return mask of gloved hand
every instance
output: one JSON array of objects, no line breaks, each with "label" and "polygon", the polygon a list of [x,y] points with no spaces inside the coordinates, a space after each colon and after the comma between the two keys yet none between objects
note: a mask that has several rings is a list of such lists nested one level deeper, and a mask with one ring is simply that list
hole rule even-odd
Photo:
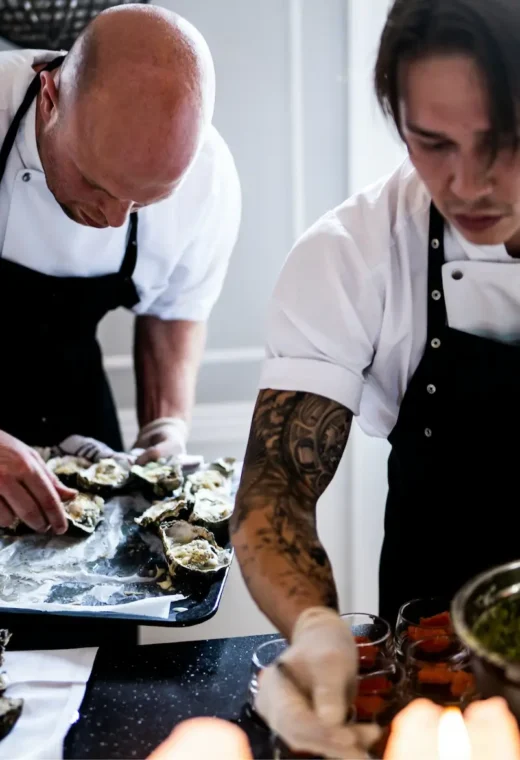
[{"label": "gloved hand", "polygon": [[188,431],[188,427],[185,421],[179,418],[164,417],[153,421],[144,426],[140,431],[137,439],[130,453],[133,457],[137,457],[137,464],[143,465],[148,462],[164,459],[178,458],[186,454],[186,442]]},{"label": "gloved hand", "polygon": [[259,690],[255,702],[255,708],[274,733],[280,737],[294,752],[311,753],[315,756],[345,760],[361,760],[369,757],[367,750],[378,740],[382,731],[377,725],[344,725],[330,726],[320,719],[308,700],[291,679],[284,674],[283,666],[273,664],[260,673]]},{"label": "gloved hand", "polygon": [[81,457],[93,462],[97,462],[102,459],[111,458],[118,460],[129,461],[131,456],[123,452],[117,452],[102,442],[95,439],[78,435],[72,435],[60,443],[57,448],[57,452],[53,452],[55,456],[71,455],[72,456]]},{"label": "gloved hand", "polygon": [[259,713],[273,730],[294,750],[315,752],[328,757],[362,758],[366,756],[366,749],[376,741],[381,733],[377,726],[344,726],[349,706],[355,697],[357,687],[358,653],[352,633],[336,612],[324,606],[306,609],[300,616],[294,628],[291,644],[276,663],[263,672],[255,705]]}]

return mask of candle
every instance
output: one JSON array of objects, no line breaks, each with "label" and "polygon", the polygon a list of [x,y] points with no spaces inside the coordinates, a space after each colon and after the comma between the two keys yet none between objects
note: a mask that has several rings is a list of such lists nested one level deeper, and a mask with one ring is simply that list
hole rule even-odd
[{"label": "candle", "polygon": [[444,711],[439,720],[438,731],[438,748],[439,760],[471,760],[471,744],[467,729],[461,711],[457,708],[449,708]]}]

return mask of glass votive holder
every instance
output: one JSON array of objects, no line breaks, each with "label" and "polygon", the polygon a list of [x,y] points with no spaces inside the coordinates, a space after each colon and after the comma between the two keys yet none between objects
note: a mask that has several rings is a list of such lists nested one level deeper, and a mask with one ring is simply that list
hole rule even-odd
[{"label": "glass votive holder", "polygon": [[274,663],[286,649],[288,646],[288,641],[284,638],[278,638],[263,643],[255,650],[252,656],[250,671],[250,677],[248,689],[248,703],[250,707],[254,709],[254,703],[259,687],[259,678],[262,671],[270,665]]},{"label": "glass votive holder", "polygon": [[453,634],[453,629],[450,612],[450,602],[442,597],[432,597],[434,598],[418,599],[409,601],[400,608],[396,624],[395,635],[395,653],[398,658],[404,661],[409,643],[423,639]]},{"label": "glass votive holder", "polygon": [[405,666],[407,678],[407,690],[409,699],[425,698],[444,707],[456,706],[463,709],[478,697],[475,678],[470,669],[470,653],[455,635],[442,635],[411,642],[407,648]]},{"label": "glass votive holder", "polygon": [[390,624],[382,618],[366,613],[351,613],[340,616],[342,620],[349,626],[355,639],[359,655],[359,672],[366,672],[378,667],[379,660],[392,658],[393,654],[393,640]]}]

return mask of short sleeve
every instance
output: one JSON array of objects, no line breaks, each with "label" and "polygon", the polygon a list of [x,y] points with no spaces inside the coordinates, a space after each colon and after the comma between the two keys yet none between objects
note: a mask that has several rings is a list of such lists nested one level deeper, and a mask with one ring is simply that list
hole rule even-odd
[{"label": "short sleeve", "polygon": [[209,177],[208,190],[201,204],[199,187],[198,202],[200,206],[195,217],[196,221],[165,287],[147,309],[146,314],[169,320],[206,321],[221,292],[231,256],[237,240],[241,221],[241,187],[234,160],[226,144],[219,136],[217,143],[213,145],[211,154],[204,158],[208,165],[204,174]]},{"label": "short sleeve", "polygon": [[313,226],[296,244],[285,263],[271,299],[268,312],[266,356],[261,375],[260,388],[313,393],[333,400],[350,409],[355,415],[359,414],[365,374],[372,362],[383,318],[383,300],[373,272],[351,234],[334,212],[330,212]]}]

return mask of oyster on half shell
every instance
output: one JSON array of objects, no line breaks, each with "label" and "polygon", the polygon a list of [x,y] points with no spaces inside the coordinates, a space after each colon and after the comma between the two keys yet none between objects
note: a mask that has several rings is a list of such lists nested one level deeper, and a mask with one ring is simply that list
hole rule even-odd
[{"label": "oyster on half shell", "polygon": [[219,471],[215,469],[201,470],[187,476],[185,484],[185,494],[192,499],[199,490],[213,491],[228,494],[231,492],[231,481]]},{"label": "oyster on half shell", "polygon": [[183,481],[182,471],[178,463],[166,464],[159,462],[150,462],[143,466],[139,465],[132,466],[131,471],[132,476],[135,483],[145,496],[164,498],[176,495],[182,487]]},{"label": "oyster on half shell", "polygon": [[81,490],[92,493],[97,493],[107,497],[113,493],[120,490],[126,486],[129,481],[130,475],[130,466],[110,458],[105,458],[94,464],[90,464],[88,468],[79,473],[78,478],[78,484]]},{"label": "oyster on half shell", "polygon": [[104,501],[100,496],[88,494],[80,493],[77,496],[63,504],[64,509],[68,520],[70,524],[69,532],[73,532],[73,528],[85,533],[92,534],[103,519]]},{"label": "oyster on half shell", "polygon": [[173,498],[155,502],[145,511],[139,517],[134,519],[135,523],[142,527],[157,527],[160,523],[165,521],[179,518],[184,513],[188,513],[188,504],[185,498],[180,497],[178,498]]},{"label": "oyster on half shell", "polygon": [[231,478],[234,474],[235,470],[236,458],[232,457],[225,457],[217,460],[210,465],[210,469],[219,471],[223,475],[227,478]]},{"label": "oyster on half shell", "polygon": [[234,500],[227,494],[219,490],[212,490],[201,488],[193,495],[193,509],[189,519],[190,523],[201,525],[214,533],[217,538],[223,541],[228,538],[228,527],[230,519],[234,509]]},{"label": "oyster on half shell", "polygon": [[176,521],[169,523],[165,523],[159,526],[159,531],[168,568],[171,576],[186,576],[200,579],[213,577],[216,573],[230,566],[232,555],[231,551],[218,546],[212,533],[204,528],[193,525],[185,521]]},{"label": "oyster on half shell", "polygon": [[77,488],[79,483],[79,476],[89,468],[92,463],[88,460],[80,457],[70,456],[53,457],[47,461],[46,466],[65,485],[71,488]]},{"label": "oyster on half shell", "polygon": [[17,722],[21,714],[24,703],[24,700],[20,698],[17,699],[11,698],[0,697],[0,740],[6,737],[10,732]]}]

